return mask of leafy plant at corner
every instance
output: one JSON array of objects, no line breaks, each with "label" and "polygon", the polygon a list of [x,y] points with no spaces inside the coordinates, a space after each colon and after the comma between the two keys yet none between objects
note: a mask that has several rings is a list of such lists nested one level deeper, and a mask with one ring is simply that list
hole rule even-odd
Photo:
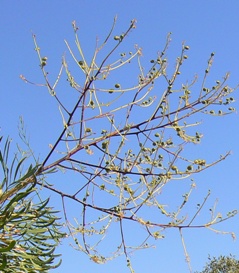
[{"label": "leafy plant at corner", "polygon": [[239,262],[234,256],[230,255],[228,256],[219,256],[218,258],[214,257],[212,259],[209,255],[208,260],[209,260],[203,270],[195,273],[239,273]]},{"label": "leafy plant at corner", "polygon": [[37,179],[36,175],[39,165],[29,167],[23,175],[23,164],[26,158],[17,159],[17,155],[12,156],[10,152],[10,141],[8,138],[3,146],[1,146],[0,153],[1,174],[2,180],[0,186],[0,272],[12,273],[29,272],[29,273],[46,272],[50,269],[58,267],[60,263],[55,264],[55,260],[59,255],[55,254],[55,249],[63,235],[59,230],[60,225],[57,221],[58,219],[55,212],[48,205],[48,199],[43,201],[39,199],[38,192],[36,186]]}]

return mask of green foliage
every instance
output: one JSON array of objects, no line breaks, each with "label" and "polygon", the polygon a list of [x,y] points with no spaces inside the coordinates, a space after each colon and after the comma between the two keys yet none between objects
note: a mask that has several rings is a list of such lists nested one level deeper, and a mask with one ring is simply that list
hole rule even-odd
[{"label": "green foliage", "polygon": [[12,156],[10,152],[10,141],[8,138],[0,151],[1,175],[3,178],[0,185],[0,268],[1,272],[11,273],[30,272],[28,273],[46,272],[50,269],[55,268],[60,265],[60,260],[57,265],[54,262],[59,255],[55,254],[55,249],[63,235],[59,230],[60,224],[56,222],[58,219],[55,212],[48,205],[49,199],[42,201],[38,198],[37,183],[37,178],[36,176],[39,165],[29,167],[23,175],[23,163],[25,163],[26,158],[17,159],[17,155]]},{"label": "green foliage", "polygon": [[231,256],[219,256],[218,258],[214,257],[212,259],[209,255],[208,260],[209,260],[208,262],[202,271],[196,273],[239,273],[239,262],[234,256],[230,255]]}]

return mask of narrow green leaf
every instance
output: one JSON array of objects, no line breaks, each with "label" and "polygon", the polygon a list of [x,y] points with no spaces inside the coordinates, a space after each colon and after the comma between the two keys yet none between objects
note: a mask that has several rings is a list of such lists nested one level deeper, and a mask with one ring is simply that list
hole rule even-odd
[{"label": "narrow green leaf", "polygon": [[12,241],[11,241],[9,245],[5,247],[0,248],[0,252],[7,252],[13,249],[16,244],[16,241],[14,240]]},{"label": "narrow green leaf", "polygon": [[6,255],[2,255],[2,265],[0,265],[0,270],[6,269],[5,268],[7,264],[7,260]]}]

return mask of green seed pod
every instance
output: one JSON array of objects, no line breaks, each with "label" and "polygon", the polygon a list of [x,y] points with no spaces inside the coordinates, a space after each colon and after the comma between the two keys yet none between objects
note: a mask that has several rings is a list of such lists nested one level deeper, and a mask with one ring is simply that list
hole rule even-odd
[{"label": "green seed pod", "polygon": [[40,59],[44,62],[46,62],[48,58],[47,57],[43,57]]},{"label": "green seed pod", "polygon": [[114,36],[114,40],[120,40],[120,36]]},{"label": "green seed pod", "polygon": [[170,139],[166,141],[166,144],[169,145],[173,145],[172,139],[171,141]]},{"label": "green seed pod", "polygon": [[108,141],[104,142],[102,144],[102,149],[106,149],[108,146]]},{"label": "green seed pod", "polygon": [[223,88],[223,91],[226,92],[228,91],[228,87],[227,86]]},{"label": "green seed pod", "polygon": [[114,91],[114,89],[110,89],[109,92],[111,95]]},{"label": "green seed pod", "polygon": [[185,51],[186,50],[189,50],[191,48],[188,46],[184,46]]},{"label": "green seed pod", "polygon": [[42,61],[41,64],[42,67],[46,66],[46,61]]},{"label": "green seed pod", "polygon": [[116,83],[118,84],[115,84],[115,88],[120,88],[120,84]]}]

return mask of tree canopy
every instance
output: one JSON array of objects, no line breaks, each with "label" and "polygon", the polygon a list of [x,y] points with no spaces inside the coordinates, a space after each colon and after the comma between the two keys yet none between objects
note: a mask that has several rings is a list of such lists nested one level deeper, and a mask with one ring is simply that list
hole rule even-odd
[{"label": "tree canopy", "polygon": [[[188,58],[189,46],[183,43],[173,69],[167,61],[168,49],[171,39],[168,35],[163,49],[157,53],[153,59],[145,62],[142,49],[138,46],[130,50],[120,49],[136,25],[136,21],[132,20],[127,30],[119,34],[114,33],[116,20],[101,45],[98,40],[95,50],[90,58],[85,55],[78,34],[79,30],[74,20],[72,24],[75,37],[75,49],[65,41],[73,62],[63,55],[61,67],[55,80],[50,80],[47,68],[49,56],[42,55],[35,34],[33,38],[44,80],[43,86],[48,90],[50,97],[57,104],[62,122],[61,128],[48,153],[40,161],[30,152],[27,157],[33,162],[25,172],[20,172],[26,157],[19,159],[12,158],[11,168],[6,167],[9,142],[5,144],[1,158],[4,177],[2,184],[2,229],[6,232],[1,241],[3,254],[1,258],[2,267],[14,259],[13,268],[17,268],[23,256],[23,267],[26,272],[46,272],[57,255],[54,254],[55,247],[66,231],[73,239],[75,248],[85,253],[96,263],[102,263],[125,254],[127,266],[133,272],[129,255],[136,250],[150,247],[155,240],[163,239],[165,230],[174,228],[179,231],[190,270],[189,256],[183,237],[183,230],[191,228],[209,228],[214,226],[236,215],[237,211],[233,210],[226,215],[217,212],[215,207],[210,211],[211,219],[203,222],[196,221],[210,195],[210,190],[201,203],[195,204],[196,210],[188,210],[187,205],[196,186],[194,175],[208,169],[226,158],[229,154],[220,155],[209,163],[206,158],[198,158],[186,152],[193,150],[195,145],[199,145],[204,133],[199,131],[202,116],[219,118],[236,110],[230,105],[234,102],[233,93],[236,88],[228,86],[229,74],[225,74],[223,80],[216,79],[213,85],[207,83],[214,57],[214,52],[210,55],[200,83],[197,76],[190,81],[180,82],[180,76],[182,67]],[[61,203],[64,219],[59,223],[54,209],[48,208],[48,200],[41,201],[41,191],[46,191],[57,194]],[[170,196],[175,179],[186,181],[182,187],[183,195],[179,192],[176,201],[166,197],[168,203],[162,202],[162,196]],[[141,229],[140,238],[130,240],[128,225],[136,226]],[[63,189],[54,178],[58,174],[68,177],[68,184]],[[102,246],[107,239],[111,241],[111,245],[107,252]],[[22,130],[20,135],[31,152],[30,146]],[[27,76],[21,75],[23,81],[35,85]],[[67,231],[58,230],[62,226],[67,226]],[[21,234],[20,239],[14,239],[18,234],[20,228]],[[77,216],[72,209],[72,205],[77,208]],[[30,253],[18,251],[29,249]],[[34,204],[38,197],[39,203]],[[14,172],[13,165],[17,164]]]},{"label": "tree canopy", "polygon": [[239,262],[235,257],[231,255],[227,256],[222,256],[222,255],[218,257],[208,257],[208,262],[201,273],[238,273],[239,271]]}]

